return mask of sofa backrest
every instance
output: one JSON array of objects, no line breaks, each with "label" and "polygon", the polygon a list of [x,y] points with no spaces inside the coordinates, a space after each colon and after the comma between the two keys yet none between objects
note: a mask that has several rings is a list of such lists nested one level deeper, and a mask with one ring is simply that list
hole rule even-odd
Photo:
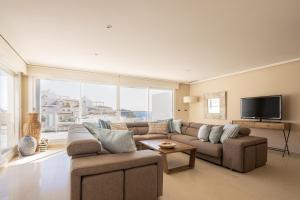
[{"label": "sofa backrest", "polygon": [[181,130],[182,134],[188,135],[190,136],[197,137],[199,128],[200,128],[200,126],[204,125],[200,123],[187,122],[183,122],[182,125]]},{"label": "sofa backrest", "polygon": [[79,157],[90,155],[95,155],[101,153],[102,147],[100,141],[95,138],[83,125],[79,124],[75,124],[70,127],[68,132],[67,145],[67,151],[68,155],[74,157],[72,158]]},{"label": "sofa backrest", "polygon": [[134,132],[134,135],[143,135],[147,134],[149,129],[148,124],[148,122],[130,122],[126,123],[126,124],[129,130]]},{"label": "sofa backrest", "polygon": [[[190,136],[197,137],[199,128],[204,124],[202,123],[186,122],[182,122],[182,125],[181,130],[182,134],[188,135]],[[147,134],[149,129],[148,124],[148,122],[130,122],[126,123],[129,130],[133,131],[135,135],[143,135]],[[239,133],[240,136],[248,136],[250,133],[251,132],[249,128],[241,127]]]},{"label": "sofa backrest", "polygon": [[[183,122],[182,125],[181,130],[182,134],[188,135],[190,136],[197,137],[199,128],[204,124],[200,123],[186,122],[185,122]],[[248,128],[244,127],[240,127],[239,135],[242,136],[246,136],[250,135],[251,130]]]}]

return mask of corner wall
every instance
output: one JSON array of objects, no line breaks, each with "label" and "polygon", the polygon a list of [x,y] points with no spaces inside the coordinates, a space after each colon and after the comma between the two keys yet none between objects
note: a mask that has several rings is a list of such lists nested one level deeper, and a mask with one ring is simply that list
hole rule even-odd
[{"label": "corner wall", "polygon": [[[292,123],[292,130],[289,142],[290,151],[293,152],[300,153],[300,61],[298,61],[289,63],[263,69],[230,76],[208,81],[190,86],[190,94],[193,96],[200,96],[200,102],[190,106],[189,120],[195,122],[199,122],[219,124],[223,124],[231,122],[233,120],[240,119],[240,98],[244,97],[263,96],[281,94],[283,95],[283,120]],[[214,120],[204,119],[204,106],[202,96],[204,93],[217,92],[220,91],[227,91],[227,120]],[[279,131],[255,129],[252,129],[252,135],[267,137],[268,139],[269,146],[271,146],[283,148],[284,140],[282,133]]]},{"label": "corner wall", "polygon": [[181,119],[184,121],[189,121],[189,104],[187,104],[183,103],[183,97],[185,96],[189,96],[190,90],[190,85],[186,84],[179,84],[179,85],[178,89],[175,90],[174,97],[174,105],[175,103],[174,112],[174,118],[177,119]]}]

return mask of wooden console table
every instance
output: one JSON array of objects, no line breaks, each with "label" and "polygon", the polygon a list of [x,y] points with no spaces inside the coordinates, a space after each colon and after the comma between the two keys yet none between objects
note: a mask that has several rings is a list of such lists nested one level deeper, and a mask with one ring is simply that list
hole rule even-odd
[{"label": "wooden console table", "polygon": [[272,147],[267,147],[271,150],[273,150],[283,152],[282,157],[284,157],[286,152],[287,152],[289,156],[290,153],[288,145],[288,142],[291,130],[291,125],[290,123],[280,122],[261,122],[257,121],[241,120],[233,120],[232,123],[234,124],[238,124],[243,127],[251,128],[264,129],[278,130],[282,131],[284,138],[284,149]]}]

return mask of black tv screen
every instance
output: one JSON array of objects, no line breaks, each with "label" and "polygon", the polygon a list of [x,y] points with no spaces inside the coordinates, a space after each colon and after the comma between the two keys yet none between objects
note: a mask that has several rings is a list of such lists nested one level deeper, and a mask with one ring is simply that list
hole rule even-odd
[{"label": "black tv screen", "polygon": [[281,116],[282,110],[281,111],[282,105],[282,97],[281,95],[278,95],[274,96],[256,97],[242,98],[241,101],[241,118],[244,119],[268,119],[281,120],[282,118],[282,114]]}]

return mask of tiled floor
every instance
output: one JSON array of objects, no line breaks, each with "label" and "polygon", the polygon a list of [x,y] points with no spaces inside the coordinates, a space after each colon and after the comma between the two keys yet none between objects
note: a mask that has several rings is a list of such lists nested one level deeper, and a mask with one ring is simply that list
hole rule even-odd
[{"label": "tiled floor", "polygon": [[[197,159],[195,169],[182,172],[170,175],[164,175],[164,194],[161,200],[213,200],[217,199],[260,200],[300,200],[300,155],[293,155],[288,157],[282,158],[280,154],[270,151],[267,165],[246,174],[237,173],[213,164]],[[38,199],[49,200],[60,200],[69,199],[69,158],[64,151],[54,151],[47,154],[45,158],[38,158],[28,159],[27,161],[17,160],[11,163],[7,168],[0,171],[0,199],[4,200],[8,199],[13,200],[34,200]],[[182,162],[187,162],[188,157],[184,154],[179,153],[170,156],[170,165],[176,165]]]}]

